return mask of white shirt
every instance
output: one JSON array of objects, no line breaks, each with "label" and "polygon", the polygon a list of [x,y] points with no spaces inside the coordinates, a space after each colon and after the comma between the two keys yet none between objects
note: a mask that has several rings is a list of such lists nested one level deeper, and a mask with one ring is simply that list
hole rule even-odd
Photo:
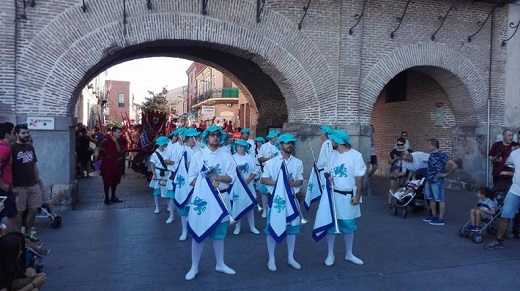
[{"label": "white shirt", "polygon": [[[263,178],[268,178],[276,182],[280,170],[282,162],[285,162],[288,174],[288,179],[293,179],[297,181],[303,180],[303,165],[302,161],[295,157],[291,155],[286,161],[281,154],[265,162],[264,167],[264,171],[261,176]],[[274,186],[265,185],[270,193],[273,193]],[[300,191],[300,187],[292,187],[294,195]]]},{"label": "white shirt", "polygon": [[[158,152],[164,160],[172,160],[171,153],[166,149],[165,148],[162,152],[158,149],[154,151],[154,152],[150,157],[150,162],[154,164],[156,169],[156,172],[158,172],[157,168],[163,169],[165,169],[164,168],[158,156],[157,155]],[[170,170],[168,166],[170,165],[166,165],[167,167],[168,168],[164,170]]]},{"label": "white shirt", "polygon": [[430,155],[430,154],[418,151],[414,152],[411,153],[411,154],[413,158],[412,162],[408,162],[404,160],[402,160],[402,170],[403,172],[409,170],[413,173],[419,169],[426,168],[428,167],[428,159]]},{"label": "white shirt", "polygon": [[195,152],[191,158],[189,167],[188,176],[187,182],[191,184],[198,176],[200,172],[204,165],[208,168],[212,168],[217,167],[216,175],[222,176],[225,175],[231,177],[231,183],[219,182],[219,189],[228,189],[230,184],[234,182],[235,178],[235,166],[231,154],[220,148],[214,151],[210,151],[209,147],[205,147],[199,151]]},{"label": "white shirt", "polygon": [[366,170],[366,165],[363,160],[361,153],[356,150],[352,148],[344,153],[340,153],[337,151],[333,151],[331,155],[331,161],[329,166],[326,171],[330,173],[333,178],[334,182],[334,189],[342,191],[352,191],[356,185],[356,177],[364,177]]},{"label": "white shirt", "polygon": [[518,149],[513,151],[512,151],[508,159],[508,166],[514,167],[515,169],[513,177],[513,182],[509,190],[509,192],[510,192],[515,195],[520,196],[520,171],[517,169],[520,169],[520,150]]},{"label": "white shirt", "polygon": [[251,155],[247,154],[243,156],[242,156],[237,153],[236,152],[233,156],[234,162],[235,162],[237,166],[241,166],[242,170],[241,169],[242,176],[244,180],[248,179],[251,174],[260,174],[260,169],[257,165],[257,163],[254,158]]},{"label": "white shirt", "polygon": [[181,146],[178,142],[172,143],[170,142],[167,146],[166,151],[168,151],[168,156],[170,156],[172,161],[175,163],[171,165],[168,165],[168,169],[174,171],[176,170],[177,166],[177,165],[184,150],[182,144]]},{"label": "white shirt", "polygon": [[327,167],[329,163],[331,153],[333,152],[332,143],[328,138],[327,140],[323,142],[321,147],[319,156],[317,162],[317,166],[319,169],[323,169]]},{"label": "white shirt", "polygon": [[[364,177],[366,170],[366,165],[363,160],[361,153],[353,149],[350,149],[346,152],[342,154],[337,151],[333,151],[331,158],[331,165],[327,170],[333,178],[334,182],[334,190],[345,191],[354,191],[354,196],[356,189],[356,177]],[[336,218],[339,219],[353,219],[361,216],[360,205],[352,205],[351,200],[353,195],[344,195],[334,192],[333,195],[337,213]]]},{"label": "white shirt", "polygon": [[248,139],[247,142],[250,146],[249,149],[249,156],[250,154],[253,158],[255,155],[254,149],[255,145],[255,144],[254,140],[250,139]]},{"label": "white shirt", "polygon": [[269,159],[278,155],[280,155],[280,151],[277,149],[275,145],[274,145],[269,142],[267,142],[262,145],[259,152],[258,157],[266,158]]}]

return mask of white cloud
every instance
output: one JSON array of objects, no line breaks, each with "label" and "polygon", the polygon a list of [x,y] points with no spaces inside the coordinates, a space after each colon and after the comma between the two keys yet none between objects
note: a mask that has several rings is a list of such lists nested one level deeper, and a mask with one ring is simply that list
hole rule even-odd
[{"label": "white cloud", "polygon": [[108,74],[107,78],[111,80],[130,81],[130,94],[134,94],[135,98],[135,102],[140,103],[144,101],[144,97],[149,97],[148,90],[158,92],[164,87],[171,89],[177,88],[188,84],[188,79],[186,71],[192,63],[190,60],[164,57],[155,57],[151,58],[144,58],[126,62],[112,67],[108,69]]}]

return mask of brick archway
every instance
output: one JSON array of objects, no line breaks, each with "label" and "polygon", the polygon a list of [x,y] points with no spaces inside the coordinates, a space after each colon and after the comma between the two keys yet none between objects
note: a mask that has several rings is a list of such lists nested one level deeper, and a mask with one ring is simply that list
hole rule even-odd
[{"label": "brick archway", "polygon": [[[133,58],[155,55],[176,55],[206,60],[227,70],[240,80],[252,72],[264,74],[258,77],[272,80],[286,102],[289,122],[313,123],[317,120],[332,122],[336,115],[330,113],[334,106],[320,106],[320,100],[337,94],[334,88],[319,80],[334,80],[324,58],[310,39],[292,27],[293,23],[275,12],[267,10],[263,16],[267,25],[257,24],[253,15],[256,8],[254,1],[236,0],[213,0],[207,16],[199,14],[198,7],[190,0],[161,3],[156,11],[150,11],[141,3],[128,2],[126,36],[121,17],[117,12],[121,9],[120,5],[102,0],[89,1],[90,13],[83,13],[78,6],[73,6],[60,14],[37,34],[19,53],[18,70],[18,108],[23,108],[25,113],[49,113],[66,116],[72,115],[76,93],[99,68]],[[173,41],[170,52],[161,51],[154,54],[144,51],[138,56],[124,55],[136,47],[162,40]],[[247,82],[243,82],[250,92],[258,107],[263,102],[260,84],[255,87],[251,79],[251,87]],[[195,51],[207,49],[227,58],[229,62],[223,62],[219,59],[191,52],[190,47]],[[233,61],[253,64],[242,72],[234,65]]]},{"label": "brick archway", "polygon": [[388,82],[399,73],[407,69],[413,68],[430,76],[446,91],[452,105],[458,125],[476,125],[484,120],[478,118],[486,111],[487,89],[485,80],[481,77],[473,63],[463,55],[441,44],[427,43],[418,43],[396,49],[381,59],[371,68],[362,82],[360,90],[360,122],[369,124],[373,107],[381,91]]}]

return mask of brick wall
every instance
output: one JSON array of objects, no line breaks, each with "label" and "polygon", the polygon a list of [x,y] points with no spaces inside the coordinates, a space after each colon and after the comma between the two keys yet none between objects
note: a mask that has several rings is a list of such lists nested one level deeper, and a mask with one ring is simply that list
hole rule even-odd
[{"label": "brick wall", "polygon": [[14,112],[15,102],[15,34],[15,5],[13,1],[2,3],[2,10],[0,13],[0,89],[0,121],[10,120],[12,123],[15,119]]}]

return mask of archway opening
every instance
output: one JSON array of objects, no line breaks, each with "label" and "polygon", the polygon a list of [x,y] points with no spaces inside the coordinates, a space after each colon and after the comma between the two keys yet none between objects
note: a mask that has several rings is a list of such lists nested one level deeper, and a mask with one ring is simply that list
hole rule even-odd
[{"label": "archway opening", "polygon": [[[428,139],[437,138],[440,142],[442,150],[452,155],[453,151],[453,130],[457,123],[458,116],[455,111],[451,96],[445,88],[446,84],[439,83],[438,79],[441,75],[432,74],[432,72],[446,73],[447,71],[441,69],[428,67],[414,67],[401,72],[388,82],[380,93],[374,105],[371,118],[371,122],[375,129],[374,138],[376,150],[379,160],[380,175],[386,175],[390,166],[387,162],[389,155],[402,131],[407,131],[411,150],[427,152]],[[451,86],[451,90],[458,89]]]},{"label": "archway opening", "polygon": [[110,67],[124,62],[147,57],[171,57],[182,58],[205,64],[220,71],[231,79],[237,86],[251,104],[255,105],[258,111],[258,119],[256,123],[256,135],[265,135],[268,128],[273,127],[281,127],[288,117],[287,105],[280,89],[270,76],[278,72],[265,72],[259,64],[266,60],[254,59],[259,57],[239,49],[219,44],[184,40],[157,40],[123,48],[115,45],[104,51],[104,58],[94,66],[88,70],[75,89],[69,105],[69,114],[73,113],[79,96],[84,87],[96,76]]}]

